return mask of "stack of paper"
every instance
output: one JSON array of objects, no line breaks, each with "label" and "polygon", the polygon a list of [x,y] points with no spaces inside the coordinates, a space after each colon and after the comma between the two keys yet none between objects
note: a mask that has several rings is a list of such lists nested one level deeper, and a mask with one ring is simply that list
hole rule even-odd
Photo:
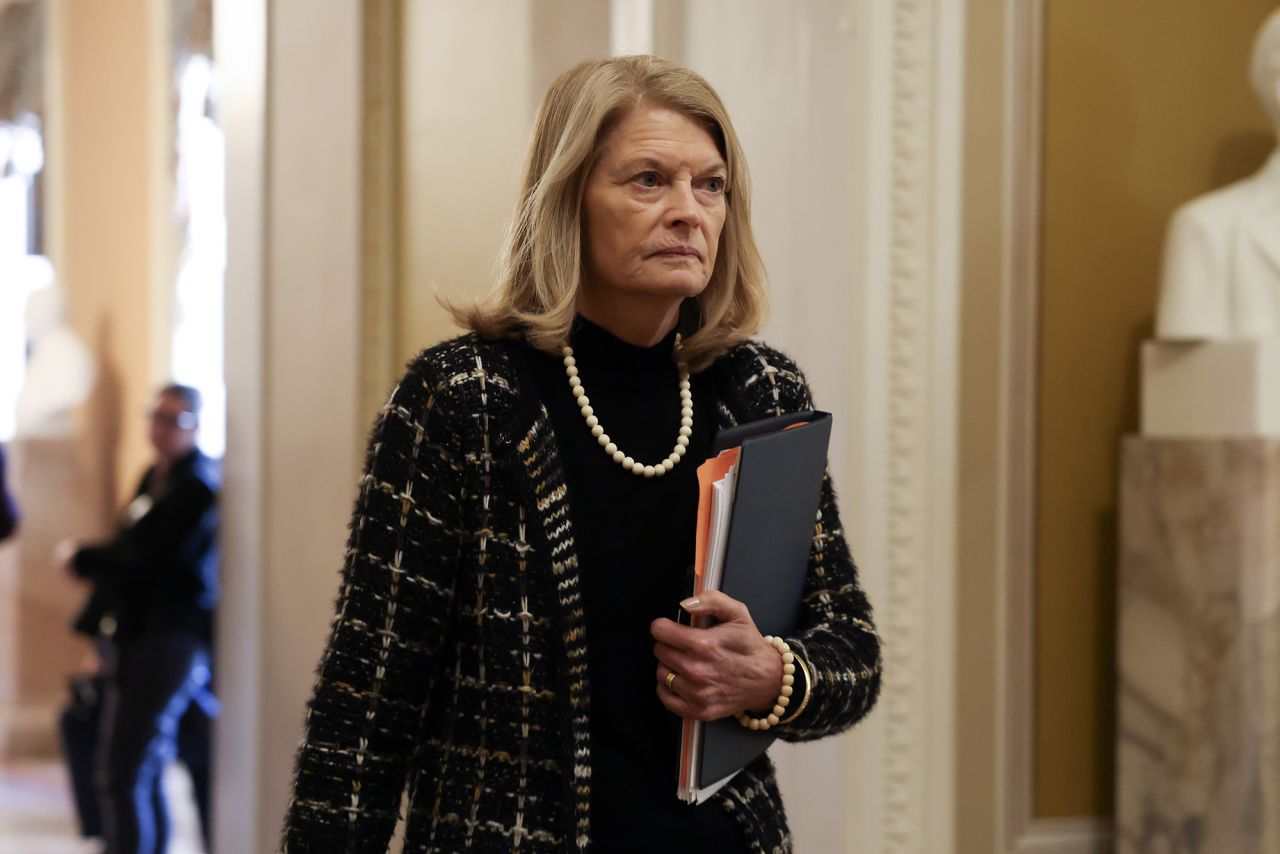
[{"label": "stack of paper", "polygon": [[[722,577],[732,515],[739,449],[732,448],[703,463],[698,470],[700,497],[695,553],[695,595],[708,590],[719,590]],[[705,787],[698,787],[697,780],[701,765],[702,729],[704,725],[701,721],[684,719],[678,797],[688,803],[702,803],[736,775],[736,771]],[[694,627],[706,628],[708,624],[706,616],[694,616]]]}]

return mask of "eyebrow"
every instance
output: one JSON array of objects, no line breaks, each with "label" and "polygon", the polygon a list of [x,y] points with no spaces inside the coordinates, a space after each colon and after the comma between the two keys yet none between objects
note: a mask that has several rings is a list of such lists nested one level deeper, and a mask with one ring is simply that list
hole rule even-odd
[{"label": "eyebrow", "polygon": [[[652,157],[641,156],[624,162],[622,168],[626,171],[637,169],[652,169],[660,171],[668,169],[668,164]],[[727,172],[727,165],[722,159],[718,158],[710,165],[694,172],[700,175],[716,171]]]}]

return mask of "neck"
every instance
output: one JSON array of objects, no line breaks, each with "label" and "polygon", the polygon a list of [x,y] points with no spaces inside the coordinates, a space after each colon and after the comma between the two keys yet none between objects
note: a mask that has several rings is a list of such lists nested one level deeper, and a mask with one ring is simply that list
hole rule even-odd
[{"label": "neck", "polygon": [[195,446],[176,451],[173,455],[161,454],[157,456],[156,463],[157,469],[166,473],[193,451]]},{"label": "neck", "polygon": [[1261,170],[1263,173],[1270,174],[1280,175],[1280,126],[1277,130],[1278,145],[1272,151]]},{"label": "neck", "polygon": [[580,288],[576,307],[580,314],[625,342],[642,347],[650,347],[661,341],[677,325],[682,297],[655,297],[646,295],[612,294],[606,299],[598,299],[591,288],[585,286]]}]

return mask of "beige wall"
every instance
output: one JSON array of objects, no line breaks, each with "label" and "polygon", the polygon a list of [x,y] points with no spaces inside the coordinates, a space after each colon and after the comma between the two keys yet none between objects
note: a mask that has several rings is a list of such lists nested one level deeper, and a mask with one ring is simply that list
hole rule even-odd
[{"label": "beige wall", "polygon": [[1036,723],[1036,815],[1053,816],[1108,814],[1112,808],[1116,442],[1137,427],[1137,344],[1151,333],[1163,232],[1170,214],[1179,203],[1258,168],[1273,141],[1247,83],[1247,63],[1253,35],[1275,0],[1146,0],[1118,3],[1107,0],[1047,0],[1041,357],[1040,363]]},{"label": "beige wall", "polygon": [[13,444],[13,477],[25,517],[19,538],[11,545],[0,591],[9,618],[0,659],[0,743],[23,755],[56,755],[56,713],[65,699],[67,676],[83,667],[87,644],[67,630],[87,591],[50,566],[54,545],[66,537],[89,542],[108,534],[116,511],[150,456],[142,416],[167,359],[167,318],[157,284],[156,225],[168,212],[160,210],[165,187],[159,179],[170,162],[158,154],[165,104],[153,97],[167,85],[161,0],[124,0],[110,4],[52,0],[49,4],[44,91],[47,148],[45,214],[49,253],[66,292],[71,324],[89,348],[97,365],[97,381],[74,436],[63,439],[20,439]]},{"label": "beige wall", "polygon": [[525,144],[540,98],[553,77],[579,60],[608,54],[608,4],[576,0],[472,0],[415,0],[403,3],[402,164],[403,177],[401,258],[402,286],[398,298],[396,361],[401,364],[421,349],[458,333],[458,329],[437,302],[439,293],[467,299],[487,292],[494,282],[495,264],[516,198]]},{"label": "beige wall", "polygon": [[325,14],[316,16],[313,0],[222,0],[215,10],[216,50],[237,60],[224,66],[223,120],[228,142],[228,228],[227,325],[228,440],[223,497],[223,597],[218,617],[219,688],[223,705],[216,741],[215,835],[220,853],[275,851],[289,796],[294,756],[338,588],[344,545],[369,415],[359,411],[361,207],[361,2],[354,0],[327,3]]},{"label": "beige wall", "polygon": [[157,4],[149,0],[118,0],[109,4],[54,0],[49,132],[51,193],[48,212],[51,255],[68,293],[72,322],[98,361],[99,379],[85,427],[93,455],[105,462],[110,504],[118,503],[132,487],[149,456],[142,416],[164,367],[154,339],[153,223],[156,215],[155,183],[162,169],[154,164],[154,144],[159,118],[147,93],[164,73],[154,42]]},{"label": "beige wall", "polygon": [[[404,173],[402,263],[404,274],[397,334],[400,346],[397,361],[401,364],[422,348],[458,333],[436,302],[439,292],[467,297],[482,294],[492,285],[494,261],[513,205],[521,151],[533,111],[525,83],[531,49],[529,34],[529,4],[484,0],[467,4],[429,0],[404,3],[403,168]],[[487,45],[484,51],[474,49],[479,42]]]}]

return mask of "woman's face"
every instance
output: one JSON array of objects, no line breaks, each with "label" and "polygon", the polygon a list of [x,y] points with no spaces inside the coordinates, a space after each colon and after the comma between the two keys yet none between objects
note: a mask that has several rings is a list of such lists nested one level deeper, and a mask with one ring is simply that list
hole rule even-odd
[{"label": "woman's face", "polygon": [[587,179],[584,198],[585,287],[592,291],[592,298],[627,297],[669,297],[676,301],[699,294],[706,287],[715,265],[719,239],[726,215],[726,165],[709,131],[685,115],[668,108],[642,103],[624,116],[608,133],[598,159]]}]

